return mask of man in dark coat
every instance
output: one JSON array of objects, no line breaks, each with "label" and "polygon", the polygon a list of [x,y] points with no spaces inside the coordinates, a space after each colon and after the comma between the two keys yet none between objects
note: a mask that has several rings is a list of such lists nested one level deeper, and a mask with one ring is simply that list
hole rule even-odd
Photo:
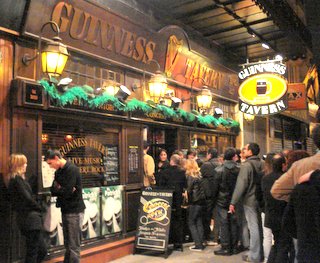
[{"label": "man in dark coat", "polygon": [[297,185],[291,194],[289,203],[284,215],[283,224],[284,229],[293,237],[298,239],[298,253],[297,258],[299,263],[320,263],[320,186],[320,170],[316,170],[311,173],[310,180],[306,182]]},{"label": "man in dark coat", "polygon": [[224,154],[224,161],[223,165],[215,169],[216,173],[215,180],[217,186],[215,193],[213,194],[216,198],[216,207],[221,231],[220,235],[221,245],[221,249],[214,252],[217,255],[230,255],[238,253],[237,247],[238,239],[238,234],[237,223],[235,215],[228,213],[228,211],[234,189],[236,184],[237,178],[240,168],[236,161],[237,157],[235,148],[227,148]]},{"label": "man in dark coat", "polygon": [[269,174],[263,177],[262,182],[262,189],[264,198],[265,206],[265,221],[264,225],[272,230],[274,238],[274,244],[272,247],[269,255],[265,255],[265,257],[268,257],[268,262],[278,262],[280,263],[289,261],[288,254],[291,249],[292,245],[292,241],[290,237],[284,231],[281,227],[281,223],[284,210],[286,206],[286,202],[274,199],[271,194],[270,191],[275,181],[279,179],[282,174],[285,167],[286,161],[283,155],[279,154],[275,154],[272,160],[272,173]]},{"label": "man in dark coat", "polygon": [[61,208],[64,240],[64,244],[66,249],[64,258],[64,262],[72,262],[76,263],[80,262],[80,236],[83,217],[85,206],[82,195],[82,182],[79,168],[71,162],[64,159],[58,150],[48,150],[45,159],[51,168],[56,169],[54,180],[50,189],[52,196],[57,196],[57,201],[56,205]]},{"label": "man in dark coat", "polygon": [[[204,234],[204,238],[206,241],[207,245],[212,245],[215,243],[211,240],[210,235],[211,231],[210,226],[211,220],[213,213],[215,202],[213,195],[214,189],[216,187],[214,182],[215,174],[215,168],[221,165],[218,160],[218,151],[214,148],[210,148],[207,152],[207,161],[202,164],[200,171],[204,181],[207,182],[202,185],[205,185],[206,204],[204,208],[205,209],[203,219]],[[218,231],[215,231],[215,240],[219,239],[218,238]],[[215,228],[218,229],[217,224],[215,224]]]}]

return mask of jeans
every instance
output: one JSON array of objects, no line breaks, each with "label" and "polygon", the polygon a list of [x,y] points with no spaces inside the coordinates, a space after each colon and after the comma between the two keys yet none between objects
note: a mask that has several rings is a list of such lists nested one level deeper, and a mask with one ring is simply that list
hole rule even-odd
[{"label": "jeans", "polygon": [[260,212],[258,206],[254,207],[244,205],[244,210],[245,216],[247,220],[250,234],[250,240],[249,259],[254,262],[260,262],[263,258],[262,236],[262,230],[261,217]]},{"label": "jeans", "polygon": [[22,234],[24,234],[26,238],[26,252],[25,263],[38,263],[42,262],[45,257],[47,253],[47,249],[42,235],[42,231],[40,230],[33,230],[31,231],[26,231]]},{"label": "jeans", "polygon": [[204,233],[202,219],[202,206],[198,205],[190,205],[188,209],[189,210],[188,223],[191,234],[193,239],[195,243],[195,246],[199,248],[203,246],[203,237]]},{"label": "jeans", "polygon": [[238,234],[239,240],[241,244],[244,248],[249,248],[250,243],[249,232],[247,221],[245,217],[244,212],[243,205],[241,204],[237,204],[236,207],[236,214],[238,226]]},{"label": "jeans", "polygon": [[261,213],[262,224],[263,228],[263,241],[264,257],[265,261],[267,261],[269,256],[272,245],[273,237],[272,231],[271,229],[264,226],[265,216],[265,214],[263,213]]},{"label": "jeans", "polygon": [[80,251],[81,233],[81,229],[83,218],[83,213],[70,213],[66,214],[62,214],[63,233],[64,237],[64,245],[66,250],[65,253],[64,259],[64,263],[79,263],[80,261]]},{"label": "jeans", "polygon": [[202,219],[203,225],[204,235],[204,239],[209,241],[210,239],[211,241],[211,230],[210,226],[214,208],[214,201],[211,199],[207,199],[206,201],[206,205],[202,208],[203,210],[203,215]]},{"label": "jeans", "polygon": [[220,224],[220,237],[221,245],[223,249],[232,249],[237,247],[238,239],[238,233],[237,220],[236,215],[235,215],[228,213],[228,209],[222,207],[216,206],[218,217]]}]

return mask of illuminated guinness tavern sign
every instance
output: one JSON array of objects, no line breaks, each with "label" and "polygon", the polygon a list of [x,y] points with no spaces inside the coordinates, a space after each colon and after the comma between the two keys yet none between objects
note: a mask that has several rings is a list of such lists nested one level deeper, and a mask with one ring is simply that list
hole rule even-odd
[{"label": "illuminated guinness tavern sign", "polygon": [[287,109],[288,105],[287,100],[287,81],[280,75],[284,75],[286,71],[285,65],[278,63],[270,62],[272,63],[264,63],[250,66],[246,68],[239,73],[239,78],[243,81],[239,88],[239,108],[241,112],[252,115],[262,116],[276,114]]}]

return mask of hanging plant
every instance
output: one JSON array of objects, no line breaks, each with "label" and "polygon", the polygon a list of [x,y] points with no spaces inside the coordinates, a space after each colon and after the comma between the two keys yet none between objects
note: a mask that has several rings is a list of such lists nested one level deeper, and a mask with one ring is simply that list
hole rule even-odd
[{"label": "hanging plant", "polygon": [[47,81],[43,79],[39,81],[39,82],[45,90],[49,95],[51,98],[56,99],[58,100],[60,96],[60,95],[55,87],[55,86],[52,82],[51,86],[50,83]]},{"label": "hanging plant", "polygon": [[62,106],[64,106],[69,103],[71,104],[75,99],[82,101],[80,100],[86,101],[88,100],[88,96],[86,92],[81,88],[83,87],[76,86],[66,90],[66,92],[61,95],[60,96],[59,101]]},{"label": "hanging plant", "polygon": [[224,126],[229,126],[230,123],[226,120],[223,118],[222,117],[218,118],[219,125],[220,124]]},{"label": "hanging plant", "polygon": [[198,121],[200,124],[208,126],[208,125],[212,124],[216,126],[220,125],[219,124],[218,120],[211,115],[204,115],[206,116],[199,115],[198,117]]}]

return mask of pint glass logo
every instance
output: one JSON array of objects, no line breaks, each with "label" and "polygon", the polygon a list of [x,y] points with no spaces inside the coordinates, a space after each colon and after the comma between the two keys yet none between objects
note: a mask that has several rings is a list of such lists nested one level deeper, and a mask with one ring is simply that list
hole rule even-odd
[{"label": "pint glass logo", "polygon": [[169,224],[168,212],[169,206],[170,208],[169,202],[165,200],[160,198],[155,198],[145,203],[143,207],[143,211],[147,214],[140,219],[140,220],[142,224],[146,225],[155,222],[165,226]]},{"label": "pint glass logo", "polygon": [[240,85],[239,90],[239,107],[242,112],[253,115],[267,115],[274,114],[278,113],[287,109],[287,101],[286,96],[287,88],[287,84],[285,79],[277,75],[273,74],[264,73],[253,76],[247,79]]}]

